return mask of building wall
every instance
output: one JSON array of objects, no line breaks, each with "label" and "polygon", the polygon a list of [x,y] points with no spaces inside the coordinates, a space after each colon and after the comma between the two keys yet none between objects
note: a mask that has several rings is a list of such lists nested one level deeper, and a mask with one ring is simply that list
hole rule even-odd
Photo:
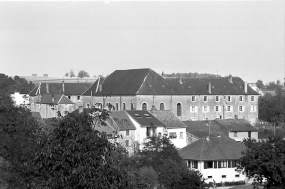
[{"label": "building wall", "polygon": [[[121,130],[120,129],[119,134],[123,137],[118,139],[118,142],[122,144],[121,145],[127,149],[130,154],[134,154],[133,153],[137,147],[137,142],[135,142],[136,140],[135,141],[136,130],[129,130],[129,135],[126,135],[127,131],[125,130]],[[129,142],[129,146],[126,146],[126,141],[128,140]]]},{"label": "building wall", "polygon": [[[244,141],[242,140],[250,138],[248,136],[248,132],[235,132],[237,133],[229,131],[229,137],[237,141]],[[251,138],[257,140],[258,140],[258,132],[251,132]]]},{"label": "building wall", "polygon": [[63,116],[65,115],[65,111],[71,112],[75,110],[76,109],[75,105],[71,104],[61,104],[52,106],[48,104],[36,104],[38,111],[41,115],[42,118],[49,118],[58,117],[58,110]]},{"label": "building wall", "polygon": [[[216,101],[216,95],[196,95],[195,97],[195,101],[192,101],[192,95],[138,95],[136,96],[114,96],[105,98],[105,102],[108,102],[114,105],[114,107],[117,102],[119,105],[119,110],[122,110],[123,103],[126,103],[126,110],[130,110],[130,104],[133,103],[136,110],[142,110],[142,104],[145,103],[147,104],[147,110],[151,109],[153,104],[159,111],[160,107],[160,103],[164,103],[165,110],[171,110],[176,116],[177,114],[177,104],[180,103],[182,108],[182,115],[177,117],[183,121],[190,120],[203,120],[207,118],[211,120],[218,118],[224,119],[243,118],[249,121],[253,124],[257,121],[258,117],[258,95],[254,95],[254,101],[251,101],[251,95],[231,95],[231,101],[226,100],[229,95],[219,95],[219,101]],[[103,103],[103,97],[92,97],[91,101],[90,97],[84,96],[83,99],[84,107],[86,107],[88,103],[93,102],[93,103],[98,102]],[[196,111],[192,112],[191,106],[195,106],[197,107]],[[204,112],[203,110],[203,106],[208,106],[208,111]],[[215,106],[220,106],[219,111],[215,111]],[[227,106],[231,106],[231,110],[227,112]],[[206,102],[204,102],[204,96],[208,98]],[[243,107],[242,111],[239,111],[239,106]],[[242,96],[242,101],[239,100],[240,96]],[[252,106],[254,106],[254,111],[252,110]]]},{"label": "building wall", "polygon": [[[204,169],[204,163],[203,161],[199,161],[198,164],[198,169],[196,169],[190,168],[194,170],[199,170],[199,171],[203,176],[206,180],[205,181],[206,183],[213,182],[214,179],[216,183],[224,182],[241,181],[245,181],[246,177],[244,173],[241,170],[240,172],[236,171],[236,167],[232,168],[210,168]],[[222,178],[222,175],[226,175],[226,178]],[[212,176],[212,178],[207,178],[210,176]],[[236,177],[237,174],[240,177]],[[187,163],[188,165],[188,160]]]},{"label": "building wall", "polygon": [[[169,133],[174,132],[176,133],[177,137],[177,138],[170,139],[173,144],[178,148],[182,148],[186,146],[187,145],[187,141],[186,128],[168,128],[167,131],[169,137]],[[182,138],[180,137],[180,133],[182,133]]]}]

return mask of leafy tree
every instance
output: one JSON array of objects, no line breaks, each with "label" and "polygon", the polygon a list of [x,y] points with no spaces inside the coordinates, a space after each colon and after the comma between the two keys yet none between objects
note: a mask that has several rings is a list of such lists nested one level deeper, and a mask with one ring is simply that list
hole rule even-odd
[{"label": "leafy tree", "polygon": [[256,82],[256,86],[260,89],[263,89],[265,87],[263,83],[263,81],[259,80]]},{"label": "leafy tree", "polygon": [[74,71],[72,70],[70,70],[69,76],[71,77],[75,77]]},{"label": "leafy tree", "polygon": [[89,77],[89,75],[86,71],[82,70],[80,70],[77,77],[81,78],[85,77]]},{"label": "leafy tree", "polygon": [[65,77],[68,77],[69,75],[69,73],[67,73],[66,72]]},{"label": "leafy tree", "polygon": [[143,150],[139,154],[140,158],[139,160],[140,164],[138,165],[142,166],[152,167],[156,171],[159,176],[158,177],[159,184],[167,188],[200,188],[202,185],[201,177],[198,173],[194,171],[190,171],[187,167],[185,162],[179,155],[177,150],[167,137],[163,136],[164,137],[150,137],[148,142],[145,143]]},{"label": "leafy tree", "polygon": [[41,129],[38,123],[31,115],[30,111],[22,107],[15,107],[12,100],[9,95],[2,94],[0,98],[0,151],[1,163],[0,167],[2,178],[3,180],[8,183],[10,188],[25,188],[26,184],[29,183],[30,178],[25,176],[27,172],[31,171],[31,167],[27,165],[37,147],[37,143],[40,139],[40,138],[46,136],[41,131]]},{"label": "leafy tree", "polygon": [[260,183],[265,178],[268,180],[266,185],[268,188],[273,187],[281,188],[285,188],[285,142],[282,137],[271,137],[266,141],[262,141],[258,142],[254,140],[249,139],[244,141],[245,145],[249,148],[245,152],[244,158],[241,158],[241,164],[245,169],[245,171],[249,177],[255,177]]},{"label": "leafy tree", "polygon": [[[139,174],[134,170],[128,173],[128,166],[121,166],[127,164],[127,157],[123,150],[114,143],[110,143],[107,138],[106,134],[100,132],[94,129],[94,117],[86,113],[77,115],[75,114],[70,114],[66,115],[49,135],[47,140],[41,141],[41,147],[29,164],[34,166],[34,170],[30,176],[34,178],[35,185],[44,188],[44,187],[51,188],[140,188],[141,183]],[[107,116],[102,116],[102,111],[100,114],[102,119]],[[95,123],[98,123],[98,116]]]},{"label": "leafy tree", "polygon": [[2,93],[11,94],[15,92],[19,92],[23,94],[27,94],[28,93],[34,88],[34,84],[31,82],[27,82],[27,80],[18,76],[13,77],[15,78],[8,77],[8,76],[4,74],[0,74],[0,93]]}]

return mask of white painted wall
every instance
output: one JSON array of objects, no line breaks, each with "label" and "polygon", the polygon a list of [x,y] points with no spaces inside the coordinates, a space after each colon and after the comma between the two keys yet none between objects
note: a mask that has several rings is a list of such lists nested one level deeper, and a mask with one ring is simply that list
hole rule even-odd
[{"label": "white painted wall", "polygon": [[[236,136],[235,137],[235,132],[233,132],[229,131],[229,137],[237,141],[243,141],[244,139],[248,139],[248,132],[236,132]],[[258,132],[251,132],[251,138],[257,140],[258,140]]]},{"label": "white painted wall", "polygon": [[[181,148],[185,147],[187,144],[186,128],[168,128],[167,131],[169,137],[169,133],[172,132],[176,132],[177,138],[175,139],[171,139],[171,141],[175,146],[175,147],[180,149]],[[183,135],[181,139],[180,137],[180,133],[181,131]]]}]

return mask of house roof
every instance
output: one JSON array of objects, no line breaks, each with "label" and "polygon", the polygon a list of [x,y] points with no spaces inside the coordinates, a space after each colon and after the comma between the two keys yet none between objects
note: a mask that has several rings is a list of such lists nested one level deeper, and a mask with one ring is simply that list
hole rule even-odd
[{"label": "house roof", "polygon": [[56,94],[57,95],[48,94],[44,94],[41,98],[41,100],[35,103],[40,104],[75,104],[72,101],[65,96],[64,95],[60,95]]},{"label": "house roof", "polygon": [[234,160],[239,159],[243,156],[242,152],[246,150],[246,146],[242,143],[237,142],[234,140],[228,137],[212,137],[208,138],[203,138],[198,140],[179,150],[179,152],[180,156],[184,159],[198,160],[202,161],[209,160]]},{"label": "house roof", "polygon": [[149,111],[151,114],[164,124],[165,124],[166,128],[186,128],[187,126],[176,116],[169,110],[153,110]]},{"label": "house roof", "polygon": [[[209,127],[210,125],[210,136],[214,137],[221,136],[227,136],[227,134],[226,134],[222,131],[221,130],[219,126],[215,121],[211,120],[207,121],[209,122],[203,121],[183,121],[183,123],[187,126],[186,129],[187,132],[197,137],[197,138],[201,138],[209,136]],[[209,126],[207,126],[208,124]]]},{"label": "house roof", "polygon": [[219,123],[223,127],[227,129],[228,131],[235,132],[257,132],[258,130],[254,127],[247,121],[243,119],[227,119],[225,120],[215,120],[215,122]]},{"label": "house roof", "polygon": [[122,110],[123,111],[114,111],[110,112],[110,115],[116,123],[118,126],[120,131],[121,130],[135,130],[136,128],[135,126],[129,117],[129,116],[126,111]]},{"label": "house roof", "polygon": [[146,127],[152,126],[159,127],[165,127],[165,125],[149,112],[148,111],[138,110],[130,110],[126,111],[128,114],[129,115],[141,125],[141,126]]},{"label": "house roof", "polygon": [[[89,83],[64,83],[64,92],[63,89],[63,83],[40,83],[28,94],[31,96],[35,96],[39,94],[41,95],[48,94],[63,94],[67,96],[80,95],[89,88],[91,84]],[[47,90],[48,87],[48,92]]]},{"label": "house roof", "polygon": [[[96,81],[89,89],[85,91],[82,95],[86,96],[90,96],[92,91],[92,96],[113,95],[242,95],[246,94],[251,95],[260,95],[255,91],[247,84],[247,93],[244,92],[244,82],[241,78],[237,77],[232,77],[232,82],[229,81],[229,77],[221,77],[201,78],[165,78],[161,76],[152,70],[148,68],[143,69],[116,70],[108,76],[102,81],[102,79]],[[98,90],[98,81],[102,86],[102,91]],[[208,88],[209,83],[211,83],[211,93],[209,93]],[[181,84],[179,81],[181,80]]]}]

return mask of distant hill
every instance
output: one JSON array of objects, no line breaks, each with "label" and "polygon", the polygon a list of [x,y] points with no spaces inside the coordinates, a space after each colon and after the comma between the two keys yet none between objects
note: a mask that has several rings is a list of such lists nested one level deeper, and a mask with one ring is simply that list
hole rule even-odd
[{"label": "distant hill", "polygon": [[82,83],[84,82],[91,83],[95,82],[97,78],[81,78],[73,77],[75,78],[59,77],[53,77],[35,76],[22,76],[20,77],[27,79],[25,80],[30,81],[36,84],[39,83],[51,82],[56,83],[61,83],[63,81],[67,83]]},{"label": "distant hill", "polygon": [[194,73],[188,72],[190,73],[175,73],[167,74],[163,73],[161,74],[165,77],[180,77],[178,76],[184,77],[197,78],[201,78],[216,77],[221,77],[220,75],[212,74],[204,73],[200,74],[196,72]]}]

